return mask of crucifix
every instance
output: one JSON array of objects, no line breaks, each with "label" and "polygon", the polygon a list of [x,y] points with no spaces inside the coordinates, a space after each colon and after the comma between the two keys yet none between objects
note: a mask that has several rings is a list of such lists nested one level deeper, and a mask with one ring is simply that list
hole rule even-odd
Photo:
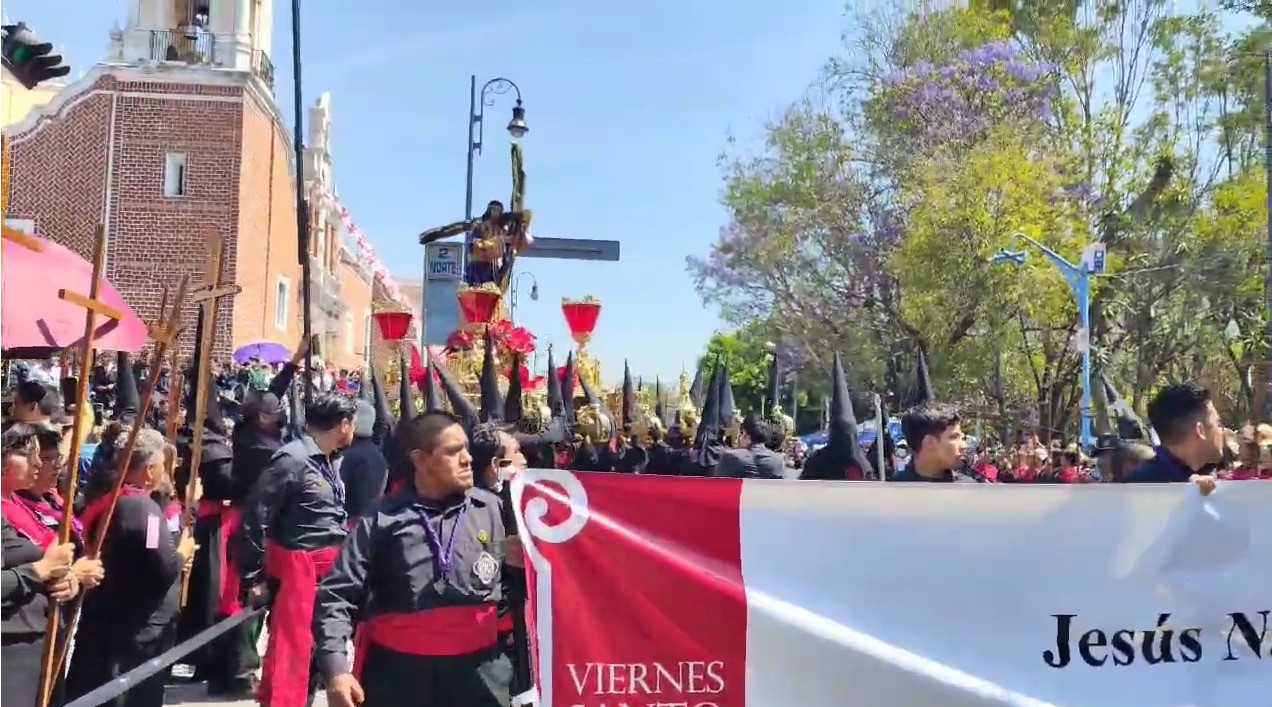
[{"label": "crucifix", "polygon": [[[176,296],[170,309],[166,306],[167,296],[166,291],[157,322],[148,324],[149,337],[154,341],[154,349],[148,369],[146,390],[140,401],[140,406],[127,438],[121,458],[126,460],[130,458],[138,436],[144,427],[155,399],[157,385],[166,352],[174,348],[183,330],[181,323],[181,303],[185,298],[189,279],[183,275],[178,284]],[[116,505],[123,488],[125,475],[121,473],[115,483],[110,504],[103,515],[93,543],[88,552],[89,558],[96,558],[100,552]]]},{"label": "crucifix", "polygon": [[[187,419],[192,435],[191,450],[188,469],[189,477],[183,500],[182,533],[192,532],[197,501],[194,497],[198,486],[198,472],[201,461],[205,421],[210,383],[211,360],[216,333],[218,308],[221,299],[238,295],[242,290],[241,286],[224,281],[224,240],[218,235],[210,232],[204,239],[211,254],[204,275],[204,284],[193,292],[191,300],[200,307],[200,325],[196,334],[196,364],[193,370],[194,408],[187,411]],[[183,573],[180,607],[185,607],[188,590],[189,572]]]},{"label": "crucifix", "polygon": [[452,236],[467,232],[464,283],[472,288],[491,283],[497,284],[501,291],[506,291],[512,264],[516,256],[529,246],[528,230],[532,213],[524,208],[525,173],[522,167],[522,153],[520,145],[513,143],[511,150],[513,192],[508,209],[500,201],[491,201],[481,217],[430,229],[420,235],[419,242],[424,245]]},{"label": "crucifix", "polygon": [[[121,463],[126,467],[135,447],[138,436],[144,427],[155,398],[155,391],[166,351],[174,349],[182,332],[180,303],[185,299],[189,279],[183,276],[179,281],[172,307],[168,309],[168,294],[166,286],[156,322],[149,323],[147,327],[150,339],[155,343],[147,377],[148,385],[140,401],[140,406],[127,437],[123,451],[119,458],[126,461]],[[109,504],[98,522],[97,530],[87,550],[86,556],[91,559],[99,557],[124,485],[126,475],[122,468],[111,492]],[[60,674],[70,642],[65,640],[62,650],[54,654],[54,674]],[[70,488],[76,488],[78,469],[78,454],[70,456]],[[72,605],[68,626],[74,626],[82,608],[82,595]],[[47,704],[51,699],[51,692],[42,695],[43,704]],[[132,371],[122,371],[119,375],[132,375]]]},{"label": "crucifix", "polygon": [[[119,322],[123,314],[99,299],[104,268],[106,239],[104,227],[100,225],[96,229],[91,278],[88,295],[67,289],[59,289],[59,298],[85,308],[85,335],[79,346],[79,385],[76,391],[76,411],[69,454],[69,488],[77,489],[79,464],[77,463],[85,433],[83,412],[88,403],[88,382],[91,371],[98,317]],[[55,604],[49,609],[40,679],[40,707],[47,707],[52,694],[57,638],[61,621],[61,607]],[[74,503],[66,502],[58,529],[58,544],[70,543],[71,538]]]}]

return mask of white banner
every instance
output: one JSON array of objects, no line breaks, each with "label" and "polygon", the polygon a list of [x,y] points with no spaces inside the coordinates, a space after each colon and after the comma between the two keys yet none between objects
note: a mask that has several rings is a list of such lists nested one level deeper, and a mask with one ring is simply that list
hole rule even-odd
[{"label": "white banner", "polygon": [[909,707],[967,705],[1068,705],[1088,707],[1209,707],[1272,704],[1272,483],[1225,482],[1207,499],[1193,486],[1040,486],[895,484],[667,478],[533,469],[514,483],[533,567],[532,599],[542,704],[563,707],[726,707]]}]

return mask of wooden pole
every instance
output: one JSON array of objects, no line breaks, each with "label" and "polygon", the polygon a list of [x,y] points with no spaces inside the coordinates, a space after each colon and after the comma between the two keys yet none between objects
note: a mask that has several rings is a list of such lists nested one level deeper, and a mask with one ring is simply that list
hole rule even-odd
[{"label": "wooden pole", "polygon": [[[122,493],[128,465],[140,433],[145,426],[153,401],[164,353],[169,347],[174,347],[181,333],[179,304],[185,295],[188,279],[183,276],[178,285],[175,302],[170,312],[160,309],[158,323],[148,325],[149,336],[156,344],[149,369],[147,390],[140,400],[140,406],[130,430],[120,459],[122,467],[111,491],[110,501],[97,526],[98,530],[87,547],[86,556],[92,560],[99,557],[119,499]],[[54,654],[55,673],[60,672],[69,648],[68,640],[61,650]],[[68,625],[74,626],[78,619],[82,606],[82,596],[74,603]],[[78,469],[78,452],[72,459],[73,469]],[[117,375],[133,375],[133,371],[118,371]],[[73,470],[71,480],[71,489],[75,488],[75,474]],[[44,698],[51,701],[51,693]]]},{"label": "wooden pole", "polygon": [[[195,394],[194,409],[187,412],[188,423],[192,433],[191,450],[189,465],[189,477],[185,491],[182,515],[182,534],[192,532],[197,501],[195,497],[203,444],[210,383],[211,359],[216,330],[218,302],[223,297],[232,297],[242,291],[240,286],[223,282],[224,267],[224,242],[218,235],[210,234],[206,240],[212,254],[205,272],[205,282],[203,287],[196,291],[192,299],[200,305],[202,312],[202,330],[197,332],[198,368],[193,372]],[[188,594],[189,572],[183,571],[180,606],[185,607]]]},{"label": "wooden pole", "polygon": [[184,382],[184,378],[179,365],[179,351],[174,347],[171,352],[168,404],[168,413],[165,423],[165,437],[169,443],[175,443],[179,426],[179,418]]},{"label": "wooden pole", "polygon": [[[83,410],[88,403],[88,383],[97,327],[97,316],[117,321],[122,318],[122,314],[101,302],[99,298],[105,262],[105,230],[100,224],[97,228],[89,292],[87,296],[64,289],[59,291],[59,297],[65,301],[76,303],[85,308],[85,334],[79,348],[79,386],[76,392],[77,402],[69,454],[69,489],[77,488],[79,467],[78,460],[85,431]],[[40,707],[47,707],[51,698],[55,679],[55,657],[62,615],[61,605],[53,604],[48,613],[41,666],[39,702]],[[58,530],[58,544],[70,543],[74,513],[73,503],[68,499],[64,507]]]}]

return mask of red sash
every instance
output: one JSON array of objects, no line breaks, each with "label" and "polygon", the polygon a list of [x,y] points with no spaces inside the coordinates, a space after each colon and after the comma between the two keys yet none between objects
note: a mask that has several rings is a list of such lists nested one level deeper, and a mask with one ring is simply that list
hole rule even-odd
[{"label": "red sash", "polygon": [[42,549],[46,549],[57,541],[57,531],[51,528],[41,521],[39,517],[22,499],[14,494],[6,494],[0,501],[0,512],[15,530]]},{"label": "red sash", "polygon": [[[113,494],[107,493],[87,505],[82,515],[82,520],[86,536],[97,536],[99,531],[96,526],[111,504]],[[148,495],[146,491],[134,486],[125,484],[121,489],[120,498],[127,496]]]},{"label": "red sash", "polygon": [[265,551],[265,572],[280,582],[279,590],[271,606],[267,648],[262,664],[262,677],[255,697],[259,703],[271,707],[305,707],[308,695],[309,670],[313,645],[312,622],[318,581],[329,572],[340,550],[339,545],[310,551],[292,550],[267,539]]},{"label": "red sash", "polygon": [[197,507],[197,517],[202,518],[217,517],[219,521],[219,547],[210,549],[218,553],[216,558],[219,563],[219,602],[217,610],[218,616],[232,616],[243,608],[239,599],[241,578],[228,553],[228,543],[231,536],[241,524],[241,511],[218,500],[200,500]]},{"label": "red sash", "polygon": [[360,680],[368,647],[373,643],[398,653],[420,656],[459,656],[478,652],[495,646],[498,641],[498,626],[497,607],[493,602],[473,605],[444,607],[408,613],[385,614],[374,616],[358,626],[355,639],[353,675]]}]

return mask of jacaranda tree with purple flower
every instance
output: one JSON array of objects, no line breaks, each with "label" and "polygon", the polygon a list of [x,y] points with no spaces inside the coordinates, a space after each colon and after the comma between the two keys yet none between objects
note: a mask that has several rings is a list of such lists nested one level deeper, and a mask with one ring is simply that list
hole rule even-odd
[{"label": "jacaranda tree with purple flower", "polygon": [[921,63],[886,76],[866,106],[867,118],[884,145],[904,154],[931,154],[934,150],[959,149],[980,142],[999,126],[1010,125],[1022,130],[1042,130],[1052,120],[1059,95],[1058,75],[1054,66],[1022,56],[1009,41],[986,44],[957,54],[953,61],[944,65]]}]

